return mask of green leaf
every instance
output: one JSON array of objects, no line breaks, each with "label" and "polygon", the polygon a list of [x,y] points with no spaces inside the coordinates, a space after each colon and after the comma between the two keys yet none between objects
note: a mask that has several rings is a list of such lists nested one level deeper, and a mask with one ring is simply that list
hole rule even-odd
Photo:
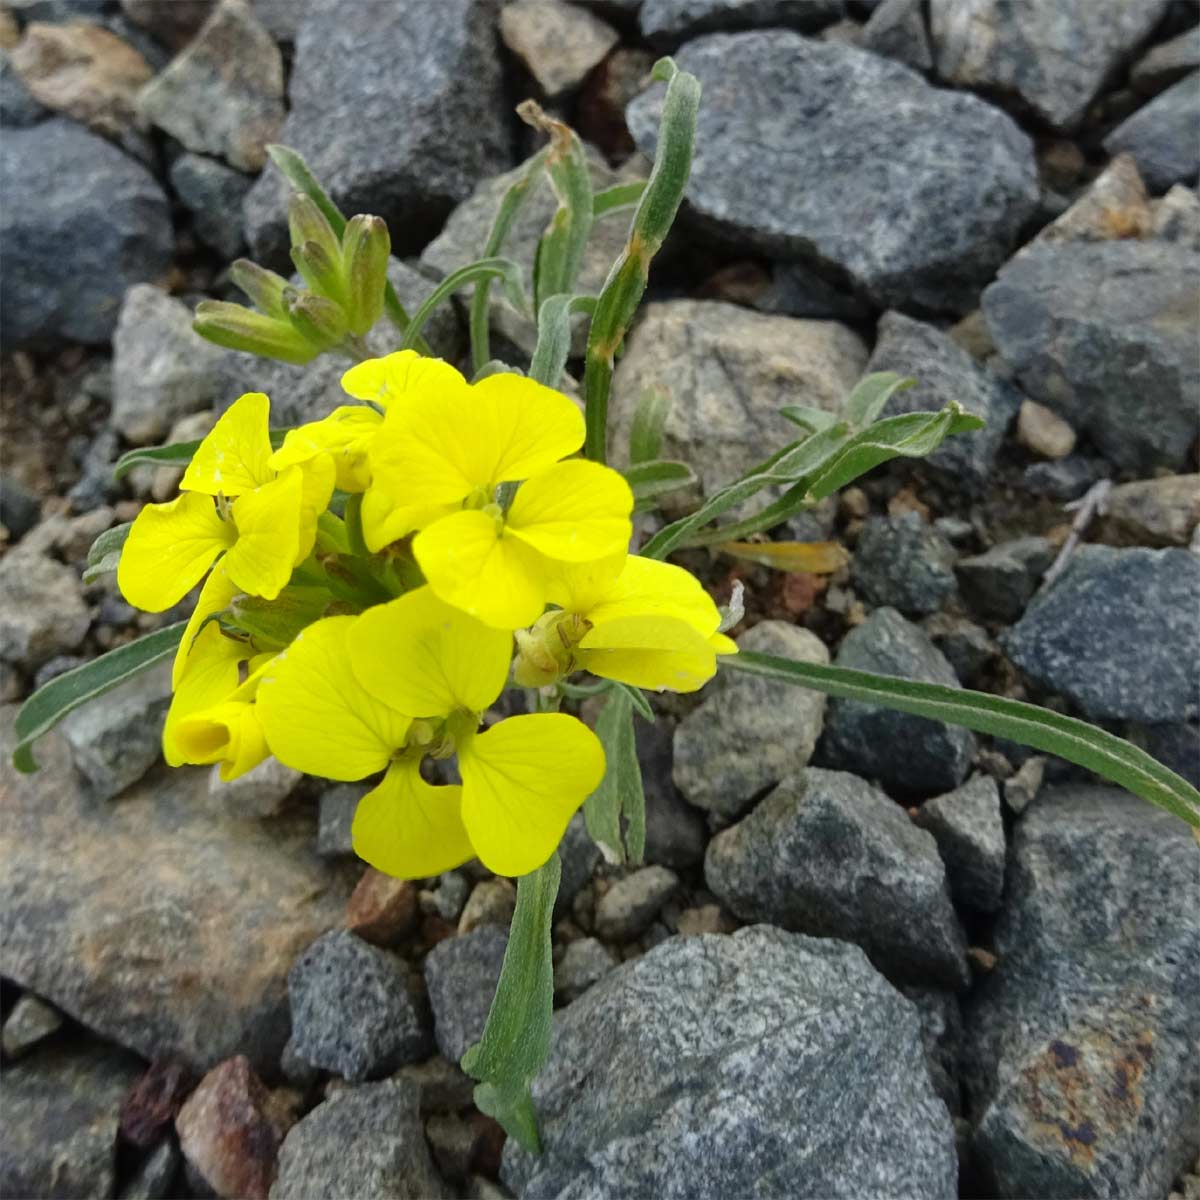
[{"label": "green leaf", "polygon": [[646,721],[653,724],[656,719],[654,712],[644,694],[641,690],[628,684],[614,681],[610,684],[613,689],[627,693],[634,711]]},{"label": "green leaf", "polygon": [[[644,855],[645,832],[645,804],[640,765],[637,755],[633,723],[634,708],[652,713],[643,696],[636,690],[618,684],[608,694],[596,723],[596,733],[605,750],[606,770],[600,785],[584,804],[584,814],[589,834],[608,862],[615,864],[639,863]],[[626,832],[622,836],[622,818],[626,824]]]},{"label": "green leaf", "polygon": [[857,428],[862,429],[875,422],[892,396],[898,391],[907,389],[917,384],[915,379],[903,377],[893,372],[878,372],[866,375],[858,382],[847,399],[844,409],[845,417]]},{"label": "green leaf", "polygon": [[658,386],[646,388],[640,395],[635,408],[629,439],[629,462],[633,465],[657,459],[660,453],[664,427],[672,404],[672,395],[668,389]]},{"label": "green leaf", "polygon": [[20,772],[30,773],[39,769],[32,753],[32,743],[39,737],[53,729],[67,714],[88,701],[103,694],[137,674],[174,656],[187,622],[178,622],[116,649],[55,678],[39,689],[23,703],[16,716],[13,727],[19,739],[11,760]]},{"label": "green leaf", "polygon": [[118,568],[122,550],[133,522],[127,522],[113,527],[101,533],[94,541],[88,552],[86,564],[82,577],[83,584],[90,584],[107,574],[115,572]]},{"label": "green leaf", "polygon": [[624,475],[633,492],[636,504],[640,507],[662,495],[693,484],[696,480],[695,474],[686,463],[670,460],[642,461],[626,469]]},{"label": "green leaf", "polygon": [[515,262],[504,258],[492,257],[467,264],[449,274],[429,294],[411,318],[401,348],[416,348],[416,341],[424,325],[439,304],[461,288],[484,279],[500,279],[511,302],[521,311],[527,311],[528,306],[524,296],[520,268]]},{"label": "green leaf", "polygon": [[718,660],[724,668],[807,687],[835,697],[879,705],[903,712],[962,726],[984,734],[1005,738],[1058,756],[1098,774],[1176,816],[1195,828],[1200,828],[1200,793],[1182,778],[1127,741],[1090,724],[1026,703],[977,692],[830,666],[817,665],[744,650]]},{"label": "green leaf", "polygon": [[[114,479],[120,480],[137,465],[184,468],[189,464],[204,439],[197,439],[155,447],[139,447],[129,450],[118,459],[113,469]],[[284,429],[270,430],[271,445],[275,450],[280,447],[288,431]]]},{"label": "green leaf", "polygon": [[594,297],[580,295],[570,296],[565,293],[551,296],[542,303],[538,313],[538,328],[537,343],[530,363],[529,377],[549,387],[557,388],[570,353],[572,316],[581,312],[592,313],[596,302]]},{"label": "green leaf", "polygon": [[838,421],[837,416],[824,410],[812,407],[791,405],[780,408],[780,414],[793,423],[810,433],[819,433],[830,427]]},{"label": "green leaf", "polygon": [[229,615],[236,627],[253,638],[258,650],[281,650],[287,647],[301,631],[323,616],[333,598],[327,587],[293,584],[289,584],[271,601],[245,594],[234,597],[229,608]]},{"label": "green leaf", "polygon": [[529,1086],[548,1056],[552,1024],[553,980],[551,929],[554,905],[562,872],[557,852],[537,871],[518,879],[516,905],[499,981],[481,1040],[466,1051],[461,1060],[461,1069],[480,1082],[473,1093],[477,1107],[495,1120],[531,1154],[541,1150]]},{"label": "green leaf", "polygon": [[598,219],[638,203],[647,185],[646,180],[637,180],[632,182],[615,184],[595,194],[593,198],[593,217]]}]

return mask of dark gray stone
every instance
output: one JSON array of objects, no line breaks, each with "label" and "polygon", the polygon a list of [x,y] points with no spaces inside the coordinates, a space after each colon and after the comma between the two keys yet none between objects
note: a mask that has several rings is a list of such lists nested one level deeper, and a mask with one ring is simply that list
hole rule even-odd
[{"label": "dark gray stone", "polygon": [[[289,94],[292,107],[279,140],[301,153],[345,214],[374,213],[387,221],[396,253],[416,252],[480,178],[509,166],[510,138],[495,35],[497,0],[401,0],[388,4],[345,4],[338,0],[311,0],[298,34]],[[246,233],[255,258],[277,264],[287,260],[286,203],[288,188],[278,171],[268,170],[246,199]]]},{"label": "dark gray stone", "polygon": [[1096,482],[1110,473],[1111,469],[1102,459],[1080,454],[1073,454],[1064,459],[1057,461],[1033,463],[1022,474],[1022,487],[1030,494],[1064,502],[1079,498]]},{"label": "dark gray stone", "polygon": [[583,813],[579,812],[574,815],[568,825],[558,849],[562,871],[559,890],[555,902],[554,914],[556,921],[571,912],[572,902],[581,889],[587,884],[601,859],[601,851],[588,833]]},{"label": "dark gray stone", "polygon": [[705,863],[705,883],[728,909],[744,921],[766,921],[794,931],[852,941],[862,947],[875,965],[891,978],[910,983],[934,981],[945,987],[965,987],[969,979],[965,957],[965,942],[947,890],[946,871],[933,837],[913,825],[903,808],[866,782],[846,773],[811,768],[802,774],[785,780],[740,823],[718,834],[709,845]]},{"label": "dark gray stone", "polygon": [[[817,758],[819,764],[877,779],[884,787],[904,795],[936,794],[956,788],[966,777],[974,751],[974,737],[968,730],[856,701],[831,699]],[[922,630],[892,608],[880,608],[844,638],[835,660],[838,666],[953,687],[960,686],[951,666]]]},{"label": "dark gray stone", "polygon": [[679,877],[663,866],[652,865],[644,867],[613,883],[596,905],[595,920],[596,934],[610,942],[626,942],[636,938],[646,931],[664,906],[675,894],[679,887]]},{"label": "dark gray stone", "polygon": [[409,991],[406,965],[398,956],[367,943],[346,930],[336,930],[317,938],[296,961],[288,975],[288,991],[292,1017],[292,1049],[296,1055],[353,1083],[387,1074],[405,1064],[420,1061],[431,1051],[429,1035]]},{"label": "dark gray stone", "polygon": [[0,480],[0,524],[4,525],[12,541],[18,541],[37,524],[40,516],[40,504],[39,499],[8,472]]},{"label": "dark gray stone", "polygon": [[34,669],[55,656],[74,650],[81,644],[89,629],[90,617],[83,599],[78,575],[74,570],[42,554],[20,551],[0,558],[0,658],[16,666]]},{"label": "dark gray stone", "polygon": [[173,240],[167,201],[156,181],[143,166],[70,120],[55,118],[26,129],[7,130],[0,142],[0,178],[6,202],[0,207],[0,245],[5,265],[0,286],[0,320],[7,349],[49,347],[66,340],[102,344],[111,336],[125,291],[132,284],[165,276],[172,260]]},{"label": "dark gray stone", "polygon": [[[677,56],[680,68],[697,74],[706,90],[698,121],[695,157],[687,197],[692,213],[714,230],[771,255],[816,263],[838,272],[878,306],[914,306],[935,311],[966,311],[1007,253],[1038,199],[1032,144],[1008,117],[972,96],[936,90],[908,67],[842,44],[810,40],[789,31],[707,36],[685,46]],[[641,150],[654,149],[662,96],[655,88],[630,104],[628,124]]]},{"label": "dark gray stone", "polygon": [[1110,154],[1127,152],[1133,155],[1149,190],[1160,194],[1176,183],[1194,184],[1200,172],[1200,138],[1195,134],[1200,122],[1200,72],[1193,72],[1135,112],[1104,139],[1104,148]]},{"label": "dark gray stone", "polygon": [[63,1026],[63,1018],[55,1009],[31,993],[25,993],[19,999],[3,1022],[3,1030],[0,1042],[5,1058],[10,1061],[17,1059],[57,1033]]},{"label": "dark gray stone", "polygon": [[871,306],[861,299],[835,286],[808,266],[797,263],[775,263],[771,283],[753,302],[755,308],[766,313],[792,316],[798,318],[860,321],[870,318]]},{"label": "dark gray stone", "polygon": [[1057,548],[1044,537],[1028,536],[994,546],[985,553],[959,560],[955,568],[963,599],[977,616],[1007,624],[1018,620],[1040,584],[1042,576],[1056,558]]},{"label": "dark gray stone", "polygon": [[173,1140],[166,1139],[145,1158],[119,1193],[119,1200],[169,1200],[179,1194],[176,1182],[181,1164],[181,1155]]},{"label": "dark gray stone", "polygon": [[966,1012],[965,1080],[976,1130],[973,1149],[985,1173],[984,1194],[1005,1196],[1161,1196],[1200,1146],[1200,1061],[1195,1052],[1195,1032],[1200,1023],[1200,852],[1183,822],[1118,789],[1077,785],[1045,791],[1016,826],[1005,907],[994,935],[1000,962]]},{"label": "dark gray stone", "polygon": [[653,723],[639,720],[634,724],[636,748],[641,769],[646,813],[645,860],[678,870],[692,866],[702,861],[707,840],[705,825],[702,816],[681,797],[673,781],[673,730],[667,721],[661,719]]},{"label": "dark gray stone", "polygon": [[481,1038],[499,977],[508,939],[508,931],[496,925],[480,926],[467,934],[443,940],[425,958],[424,975],[434,1018],[434,1031],[439,1051],[450,1063],[458,1063],[464,1052]]},{"label": "dark gray stone", "polygon": [[1155,46],[1139,59],[1130,72],[1130,82],[1134,89],[1144,94],[1154,95],[1177,80],[1200,67],[1200,25],[1193,26],[1172,38]]},{"label": "dark gray stone", "polygon": [[860,44],[863,49],[893,59],[917,70],[928,71],[933,67],[933,56],[921,0],[885,0],[872,13],[863,28]]},{"label": "dark gray stone", "polygon": [[1200,728],[1195,724],[1183,722],[1153,725],[1131,725],[1126,728],[1124,737],[1146,750],[1150,755],[1184,778],[1196,788],[1200,790]]},{"label": "dark gray stone", "polygon": [[234,259],[245,246],[242,227],[242,212],[245,199],[254,179],[231,167],[203,155],[187,153],[180,156],[172,163],[169,172],[170,182],[183,204],[192,214],[194,228],[199,239],[228,261]]},{"label": "dark gray stone", "polygon": [[420,1112],[420,1088],[400,1078],[337,1090],[290,1129],[279,1151],[278,1173],[270,1191],[271,1200],[340,1200],[345,1197],[377,1197],[395,1200],[440,1200],[447,1192],[435,1168],[424,1138]]},{"label": "dark gray stone", "polygon": [[369,788],[362,783],[345,783],[326,788],[318,797],[317,851],[322,857],[334,858],[353,854],[352,827],[354,814],[359,801]]},{"label": "dark gray stone", "polygon": [[1200,559],[1184,549],[1121,549],[1089,544],[1076,550],[1062,575],[1031,603],[1021,621],[1004,634],[1001,642],[1012,661],[1039,687],[1067,696],[1090,719],[1111,718],[1153,723],[1195,719],[1199,708],[1194,668],[1200,660],[1200,625],[1196,620],[1196,599],[1200,592]]},{"label": "dark gray stone", "polygon": [[815,31],[839,19],[843,14],[844,0],[688,0],[644,0],[640,8],[639,19],[642,35],[658,46],[671,48],[705,33],[737,31],[768,27],[788,27],[804,32]]},{"label": "dark gray stone", "polygon": [[898,312],[888,312],[880,320],[875,348],[867,370],[873,372],[889,370],[917,379],[916,386],[895,393],[883,413],[888,417],[916,411],[937,411],[953,400],[986,422],[983,429],[949,438],[922,462],[933,468],[941,478],[970,492],[983,492],[991,479],[995,461],[1007,429],[1020,408],[1021,396],[1017,389],[979,364],[956,340],[933,326],[910,318]]},{"label": "dark gray stone", "polygon": [[1009,262],[983,296],[983,310],[996,348],[1029,396],[1059,413],[1078,431],[1088,433],[1099,449],[1116,465],[1144,476],[1160,465],[1179,470],[1196,435],[1196,399],[1200,392],[1200,368],[1193,337],[1196,312],[1200,306],[1200,255],[1179,246],[1149,241],[1123,240],[1099,242],[1036,242]]},{"label": "dark gray stone", "polygon": [[960,905],[988,912],[999,909],[1004,883],[1006,855],[1006,841],[1002,817],[999,787],[992,777],[980,774],[953,791],[926,801],[917,812],[914,823],[932,834],[945,864],[952,898]]},{"label": "dark gray stone", "polygon": [[568,945],[554,971],[554,983],[555,993],[568,1003],[572,1002],[617,966],[617,961],[610,950],[595,938],[583,938]]},{"label": "dark gray stone", "polygon": [[971,682],[997,652],[997,646],[988,635],[985,629],[964,617],[939,612],[923,622],[922,626],[934,645],[945,656],[963,686],[971,686]]},{"label": "dark gray stone", "polygon": [[32,96],[24,82],[14,69],[7,51],[0,49],[0,128],[7,130],[30,127],[51,116],[50,111]]},{"label": "dark gray stone", "polygon": [[961,1090],[958,1075],[963,1029],[962,1019],[958,998],[954,992],[906,985],[900,987],[901,993],[917,1007],[931,1081],[952,1115],[958,1116],[962,1106]]},{"label": "dark gray stone", "polygon": [[930,0],[930,19],[940,76],[954,85],[1013,96],[1056,129],[1071,130],[1081,121],[1091,100],[1122,63],[1128,61],[1159,22],[1167,8],[1167,0],[1146,0],[1131,5],[1124,0],[1063,0],[1051,5],[1031,3],[1008,4],[1003,0]]},{"label": "dark gray stone", "polygon": [[46,1048],[18,1063],[6,1065],[4,1073],[4,1120],[0,1125],[0,1193],[9,1197],[45,1197],[57,1200],[91,1200],[112,1195],[114,1187],[118,1113],[123,1096],[142,1071],[135,1057],[107,1046],[91,1045],[81,1048]]},{"label": "dark gray stone", "polygon": [[501,1177],[519,1196],[632,1200],[650,1196],[713,1200],[752,1195],[767,1200],[841,1195],[956,1197],[957,1166],[950,1117],[931,1089],[916,1011],[869,966],[859,949],[835,941],[811,939],[760,925],[733,935],[674,938],[613,972],[557,1016],[549,1061],[533,1085],[544,1153],[532,1157],[508,1139]]},{"label": "dark gray stone", "polygon": [[870,516],[863,527],[851,564],[851,578],[857,592],[872,606],[889,605],[910,616],[925,615],[939,610],[956,590],[953,547],[918,513],[911,511],[892,517]]}]

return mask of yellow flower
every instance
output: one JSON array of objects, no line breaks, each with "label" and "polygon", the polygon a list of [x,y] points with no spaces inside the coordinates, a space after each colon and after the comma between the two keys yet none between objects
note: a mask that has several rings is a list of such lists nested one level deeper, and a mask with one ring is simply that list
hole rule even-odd
[{"label": "yellow flower", "polygon": [[627,558],[559,568],[552,580],[549,598],[562,608],[544,615],[530,631],[518,633],[517,681],[535,687],[580,669],[641,688],[687,692],[698,690],[716,673],[716,654],[736,653],[736,644],[719,632],[720,614],[714,602],[690,573],[676,566],[631,555]]},{"label": "yellow flower", "polygon": [[[353,828],[355,851],[379,869],[405,879],[434,875],[476,856],[494,873],[520,876],[541,866],[555,849],[572,814],[599,783],[604,771],[604,753],[594,734],[574,718],[558,713],[513,717],[479,733],[480,716],[503,689],[511,653],[511,635],[486,626],[441,601],[426,587],[356,617],[329,617],[307,628],[272,665],[258,693],[258,708],[270,749],[282,761],[305,772],[342,780],[359,779],[386,768],[384,780],[360,801]],[[463,784],[434,787],[420,777],[420,762],[426,754],[444,758],[456,752]]]},{"label": "yellow flower", "polygon": [[276,472],[267,463],[272,453],[268,430],[269,401],[264,394],[250,392],[235,402],[201,443],[181,482],[182,494],[171,503],[146,505],[133,523],[118,568],[118,585],[127,602],[147,611],[162,611],[177,602],[200,580],[219,557],[230,579],[241,591],[273,599],[287,583],[293,569],[313,549],[317,517],[331,498],[335,469],[330,457],[314,458],[303,466]]}]

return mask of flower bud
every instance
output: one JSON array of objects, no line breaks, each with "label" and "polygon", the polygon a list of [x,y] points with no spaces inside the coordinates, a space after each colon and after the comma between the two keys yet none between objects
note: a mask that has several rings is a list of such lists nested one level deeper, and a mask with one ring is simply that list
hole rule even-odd
[{"label": "flower bud", "polygon": [[232,281],[262,313],[283,320],[287,319],[287,294],[291,287],[286,279],[274,272],[266,269],[246,258],[239,258],[231,265],[229,273]]},{"label": "flower bud", "polygon": [[292,324],[231,303],[216,301],[203,301],[197,306],[193,328],[199,335],[221,346],[295,364],[307,364],[324,348],[310,342]]},{"label": "flower bud", "polygon": [[575,668],[574,649],[591,628],[591,622],[579,615],[562,611],[545,613],[529,630],[520,630],[515,633],[517,651],[514,661],[513,680],[522,687],[540,687],[549,685],[571,673]]},{"label": "flower bud", "polygon": [[345,300],[346,288],[343,276],[340,252],[332,257],[326,248],[316,241],[309,241],[292,247],[291,258],[308,287],[317,295],[341,305]]},{"label": "flower bud", "polygon": [[340,242],[326,217],[309,197],[300,193],[293,193],[289,201],[288,222],[292,246],[297,247],[307,242],[316,242],[330,258],[336,260],[340,254]]},{"label": "flower bud", "polygon": [[357,215],[350,220],[343,235],[342,246],[343,275],[346,291],[346,307],[350,331],[359,336],[366,334],[382,314],[391,244],[389,232],[383,218],[367,215]]},{"label": "flower bud", "polygon": [[302,292],[289,304],[289,315],[293,326],[308,341],[322,350],[331,348],[341,343],[347,332],[346,315],[338,304],[326,298]]}]

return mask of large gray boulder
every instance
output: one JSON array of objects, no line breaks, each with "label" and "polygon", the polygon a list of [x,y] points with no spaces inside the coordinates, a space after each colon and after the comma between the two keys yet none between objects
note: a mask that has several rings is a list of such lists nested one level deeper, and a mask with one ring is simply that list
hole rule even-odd
[{"label": "large gray boulder", "polygon": [[1104,147],[1110,154],[1127,152],[1133,155],[1151,192],[1164,192],[1175,183],[1194,184],[1200,171],[1200,139],[1195,135],[1200,119],[1200,72],[1193,71],[1130,116],[1105,138]]},{"label": "large gray boulder", "polygon": [[639,21],[642,34],[654,44],[669,48],[704,33],[733,31],[765,27],[789,27],[805,32],[814,31],[837,20],[843,14],[844,0],[685,0],[644,0],[639,9]]}]

